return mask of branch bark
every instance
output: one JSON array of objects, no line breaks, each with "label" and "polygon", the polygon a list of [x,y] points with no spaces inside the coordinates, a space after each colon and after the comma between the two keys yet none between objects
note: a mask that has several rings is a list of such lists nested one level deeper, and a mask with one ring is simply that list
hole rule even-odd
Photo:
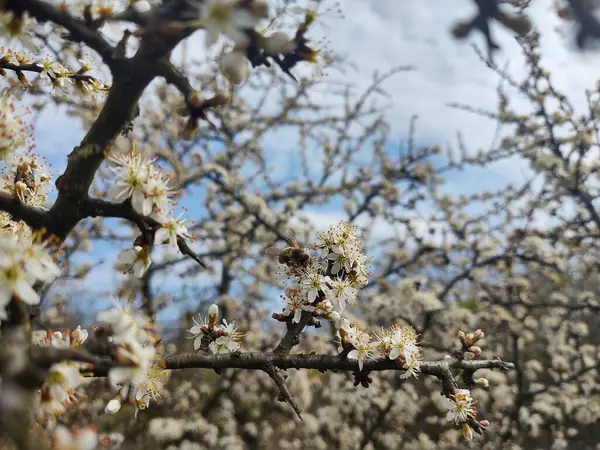
[{"label": "branch bark", "polygon": [[[249,352],[214,355],[204,354],[186,354],[166,357],[166,368],[175,370],[189,368],[203,368],[218,369],[233,368],[253,370],[265,370],[270,365],[283,369],[313,369],[321,371],[335,370],[359,371],[358,361],[339,357],[335,355],[323,355],[301,354],[285,355],[274,353]],[[494,369],[506,371],[514,369],[514,364],[497,359],[493,360],[460,360],[453,357],[447,360],[422,362],[420,368],[422,374],[447,377],[446,371],[453,369],[467,370]],[[405,370],[396,361],[388,359],[376,359],[364,362],[363,372],[375,371],[396,370],[401,371]]]}]

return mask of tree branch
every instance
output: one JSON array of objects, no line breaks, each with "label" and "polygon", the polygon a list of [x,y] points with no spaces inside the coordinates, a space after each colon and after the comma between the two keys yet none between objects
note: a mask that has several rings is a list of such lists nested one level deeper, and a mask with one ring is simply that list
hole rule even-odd
[{"label": "tree branch", "polygon": [[40,229],[46,226],[48,218],[47,212],[43,209],[30,206],[22,202],[15,196],[11,195],[5,191],[0,191],[0,209],[10,214],[15,221],[22,220],[34,229]]},{"label": "tree branch", "polygon": [[106,64],[110,66],[113,59],[113,47],[104,39],[100,33],[86,26],[85,22],[76,18],[52,5],[49,3],[39,0],[6,0],[5,8],[13,11],[19,15],[26,11],[40,22],[51,21],[63,27],[70,32],[71,40],[83,43],[93,49],[101,56]]},{"label": "tree branch", "polygon": [[[189,368],[205,368],[216,369],[235,368],[251,370],[266,370],[269,365],[283,369],[313,369],[321,371],[336,370],[359,371],[358,361],[330,355],[297,354],[285,355],[274,353],[249,352],[214,355],[204,354],[186,354],[166,357],[166,368],[174,370]],[[496,369],[506,371],[514,369],[514,364],[497,359],[493,360],[460,360],[453,357],[446,360],[421,362],[420,372],[424,374],[447,378],[447,371],[451,369],[465,370]],[[367,371],[405,370],[396,361],[388,359],[376,359],[364,362],[363,371]]]}]

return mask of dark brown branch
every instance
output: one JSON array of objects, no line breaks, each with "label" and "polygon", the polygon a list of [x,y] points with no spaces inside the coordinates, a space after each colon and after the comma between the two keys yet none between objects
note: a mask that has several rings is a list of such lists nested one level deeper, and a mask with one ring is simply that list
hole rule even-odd
[{"label": "dark brown branch", "polygon": [[297,324],[290,321],[286,322],[287,332],[275,349],[273,353],[280,355],[285,355],[289,353],[293,347],[299,343],[299,336],[306,326],[308,326],[312,319],[312,315],[310,313],[303,311],[300,320]]},{"label": "dark brown branch", "polygon": [[40,229],[45,227],[47,223],[47,213],[45,210],[27,205],[22,202],[16,197],[11,195],[5,191],[0,191],[0,209],[9,213],[15,221],[22,220],[34,229]]},{"label": "dark brown branch", "polygon": [[97,367],[102,367],[117,366],[118,364],[111,361],[110,358],[97,356],[90,353],[81,348],[74,349],[70,348],[65,349],[42,347],[33,347],[30,351],[31,358],[40,368],[49,369],[52,365],[64,360],[68,360],[88,363]]},{"label": "dark brown branch", "polygon": [[84,203],[83,213],[84,217],[100,217],[121,218],[135,223],[142,232],[146,232],[148,230],[148,226],[142,215],[137,213],[133,208],[129,200],[119,203],[113,203],[101,199],[89,198]]},{"label": "dark brown branch", "polygon": [[299,406],[295,400],[292,396],[286,384],[286,378],[280,374],[277,368],[270,364],[269,363],[264,370],[275,383],[277,386],[280,392],[278,399],[280,401],[288,401],[294,410],[300,420],[302,420],[302,411]]},{"label": "dark brown branch", "polygon": [[[122,218],[130,221],[136,224],[139,230],[144,234],[148,234],[152,228],[156,228],[161,225],[152,218],[143,216],[134,210],[129,200],[119,203],[114,203],[99,199],[87,198],[82,209],[83,217],[103,217]],[[183,238],[177,237],[177,243],[178,247],[182,254],[192,259],[205,269],[207,268],[206,264],[202,260],[189,246]],[[153,239],[148,239],[149,243]]]},{"label": "dark brown branch", "polygon": [[[358,371],[358,361],[329,355],[317,355],[301,354],[285,355],[273,353],[250,352],[215,355],[203,354],[188,354],[166,357],[166,368],[175,370],[189,368],[205,368],[216,369],[235,368],[253,370],[265,370],[269,364],[280,369],[313,369],[321,371],[336,370]],[[496,369],[506,371],[514,369],[514,364],[499,360],[461,360],[454,358],[440,361],[425,361],[421,363],[420,370],[422,374],[431,375],[448,379],[447,371],[451,369],[468,370],[476,371],[482,369]],[[395,361],[388,359],[375,359],[364,362],[363,371],[405,370]]]},{"label": "dark brown branch", "polygon": [[65,28],[70,34],[72,40],[83,43],[97,52],[103,59],[106,64],[110,65],[112,58],[112,54],[113,48],[97,31],[86,26],[85,22],[76,18],[47,2],[39,0],[6,0],[4,7],[9,10],[13,11],[17,14],[21,14],[26,11],[40,22],[51,21]]},{"label": "dark brown branch", "polygon": [[[33,63],[29,64],[17,64],[6,62],[0,61],[0,69],[11,70],[15,72],[29,72],[40,73],[44,72],[44,68],[38,65]],[[65,77],[76,81],[85,82],[92,82],[96,78],[89,75],[83,73],[75,72],[65,76]]]},{"label": "dark brown branch", "polygon": [[184,99],[188,99],[194,92],[194,90],[189,81],[170,61],[165,61],[158,65],[158,75],[164,78],[167,83],[171,84],[177,88],[183,95]]}]

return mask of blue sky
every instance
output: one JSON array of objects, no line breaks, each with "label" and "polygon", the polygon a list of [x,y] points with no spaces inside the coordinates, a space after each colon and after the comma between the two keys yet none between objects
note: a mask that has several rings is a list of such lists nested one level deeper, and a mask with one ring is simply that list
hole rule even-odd
[{"label": "blue sky", "polygon": [[[387,114],[396,146],[406,139],[411,115],[419,115],[416,131],[417,144],[456,144],[456,132],[462,132],[470,152],[488,148],[496,133],[496,124],[488,119],[447,107],[448,102],[457,102],[495,111],[499,78],[478,59],[470,44],[482,45],[482,38],[477,34],[464,42],[456,42],[449,37],[448,31],[455,20],[468,17],[474,12],[473,2],[469,0],[410,0],[343,0],[344,18],[324,19],[327,26],[317,29],[317,33],[326,33],[332,50],[357,62],[357,68],[344,74],[330,73],[331,78],[340,77],[362,89],[369,85],[373,71],[383,72],[400,65],[415,66],[415,71],[397,74],[384,85],[394,104]],[[600,67],[600,53],[573,53],[570,40],[557,33],[554,29],[560,25],[551,8],[551,2],[536,1],[532,8],[534,24],[542,31],[542,49],[543,63],[553,74],[554,83],[572,99],[576,107],[584,108],[584,89],[594,87]],[[76,120],[59,111],[49,109],[42,114],[36,129],[37,148],[53,165],[56,172],[65,167],[66,156],[85,134]],[[524,163],[504,162],[490,168],[451,173],[447,176],[448,190],[458,193],[500,187],[508,182],[522,182],[528,169]],[[512,35],[496,26],[494,32],[503,49],[495,58],[500,67],[508,64],[508,72],[518,79],[523,75],[522,57]],[[88,281],[92,286],[110,286],[120,275],[110,270],[115,258],[115,247],[98,243],[89,258],[106,257],[107,263],[95,270]],[[264,143],[274,162],[291,161],[288,157],[294,150],[288,138],[284,149],[280,144],[287,132],[283,130],[267,137]],[[341,203],[337,201],[314,210],[313,217],[320,224],[325,219],[335,222],[341,213]],[[194,36],[188,48],[188,54],[202,54],[202,36]],[[200,203],[198,197],[187,203],[191,216],[199,216],[194,205]],[[527,103],[515,96],[515,104],[523,107]],[[562,29],[568,33],[573,31],[563,25]]]}]

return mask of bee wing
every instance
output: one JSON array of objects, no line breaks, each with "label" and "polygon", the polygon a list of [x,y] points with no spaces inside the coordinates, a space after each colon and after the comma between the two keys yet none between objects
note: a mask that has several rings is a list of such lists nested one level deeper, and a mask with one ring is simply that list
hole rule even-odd
[{"label": "bee wing", "polygon": [[285,232],[285,236],[286,240],[290,243],[291,246],[295,247],[299,247],[299,246],[295,233],[291,228],[287,228]]},{"label": "bee wing", "polygon": [[274,246],[273,246],[266,248],[264,252],[269,255],[273,256],[277,256],[281,253],[282,249],[279,248]]}]

